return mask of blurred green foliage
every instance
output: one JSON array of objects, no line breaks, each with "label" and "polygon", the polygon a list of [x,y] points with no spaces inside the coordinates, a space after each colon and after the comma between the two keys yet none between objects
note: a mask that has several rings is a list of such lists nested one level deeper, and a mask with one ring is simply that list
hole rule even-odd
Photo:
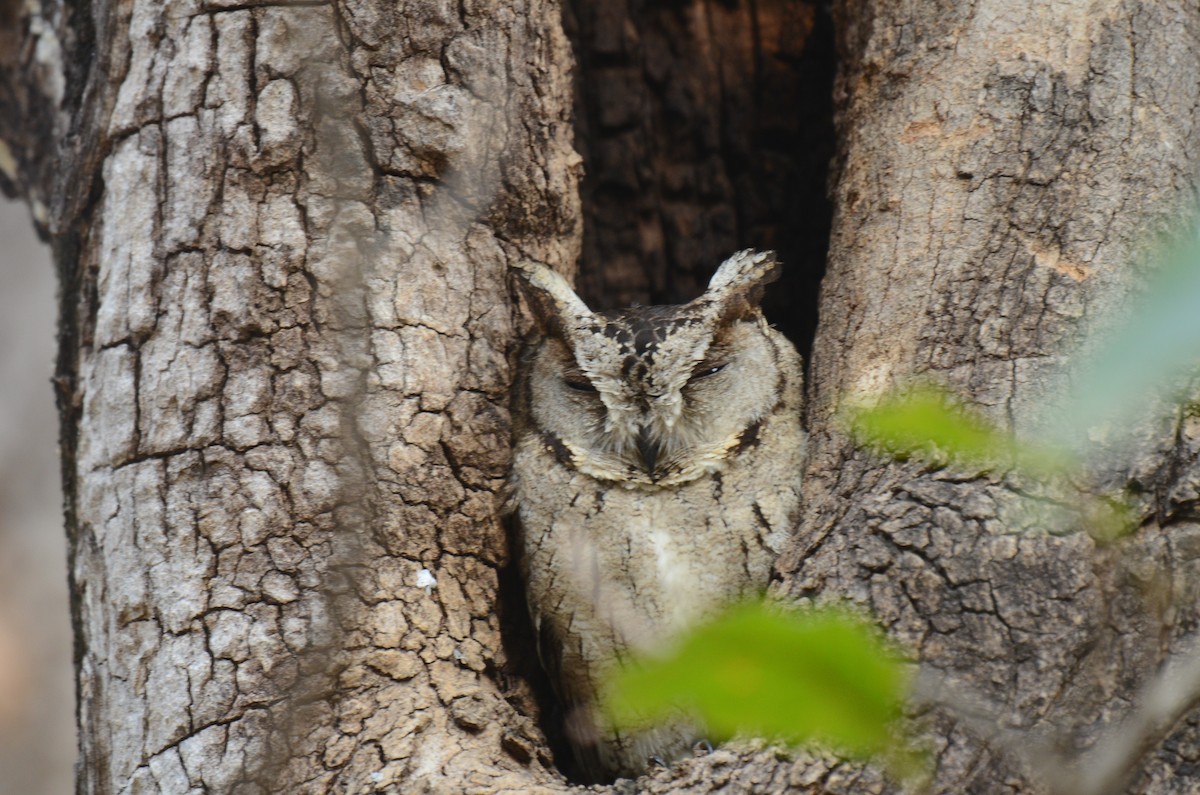
[{"label": "blurred green foliage", "polygon": [[948,392],[932,384],[920,384],[889,395],[871,407],[857,407],[848,412],[848,425],[852,433],[860,442],[901,459],[918,458],[942,465],[953,462],[957,466],[981,469],[1016,468],[1040,478],[1060,477],[1073,471],[1074,463],[1069,455],[1062,451],[1020,441],[957,402]]},{"label": "blurred green foliage", "polygon": [[1126,535],[1138,525],[1138,516],[1123,495],[1093,495],[1073,485],[1086,480],[1082,465],[1067,451],[1023,440],[987,421],[982,415],[966,408],[943,389],[924,383],[888,395],[871,407],[857,407],[847,412],[846,423],[851,434],[862,444],[900,459],[918,459],[940,466],[1015,472],[1057,490],[1056,511],[1051,517],[1046,530],[1057,531],[1080,526],[1098,541],[1109,542]]},{"label": "blurred green foliage", "polygon": [[[776,605],[744,604],[684,635],[666,656],[641,655],[613,672],[603,707],[614,724],[633,727],[686,711],[704,722],[714,741],[742,733],[799,745],[818,744],[855,758],[871,757],[896,774],[912,775],[916,758],[899,725],[909,682],[902,658],[864,621],[838,609],[784,610]],[[1200,411],[1194,380],[1200,372],[1200,234],[1192,236],[1165,256],[1137,306],[1123,321],[1106,323],[1112,331],[1097,339],[1071,370],[1074,388],[1053,406],[1052,418],[1035,441],[1019,439],[933,384],[914,385],[846,413],[846,428],[860,443],[892,457],[1032,479],[1054,494],[1063,494],[1058,522],[1081,526],[1098,540],[1114,540],[1136,527],[1139,517],[1123,496],[1085,493],[1087,444],[1081,442],[1101,423],[1127,430],[1165,401],[1192,413]]]},{"label": "blurred green foliage", "polygon": [[1200,371],[1200,226],[1196,232],[1170,246],[1159,258],[1149,283],[1124,317],[1107,324],[1110,330],[1099,336],[1094,352],[1081,358],[1075,369],[1075,384],[1049,417],[1045,436],[1056,444],[1078,449],[1090,430],[1102,424],[1131,429],[1162,400],[1172,405],[1187,401]]},{"label": "blurred green foliage", "polygon": [[682,709],[699,717],[708,729],[710,740],[721,741],[739,733],[775,739],[791,744],[817,742],[858,758],[883,755],[893,746],[906,688],[906,674],[901,659],[874,628],[846,611],[826,609],[786,610],[777,605],[755,602],[738,605],[689,634],[664,657],[647,656],[614,672],[605,706],[610,719],[619,726],[634,726],[659,721]]}]

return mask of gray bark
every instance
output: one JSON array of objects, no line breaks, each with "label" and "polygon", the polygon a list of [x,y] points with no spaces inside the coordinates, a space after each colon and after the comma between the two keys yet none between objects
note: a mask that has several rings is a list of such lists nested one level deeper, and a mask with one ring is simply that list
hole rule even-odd
[{"label": "gray bark", "polygon": [[[1086,533],[1050,534],[1046,525],[1013,523],[1029,483],[1013,477],[970,475],[884,461],[852,446],[833,417],[845,400],[869,398],[913,375],[935,376],[1012,430],[1028,430],[1059,386],[1066,357],[1105,312],[1127,301],[1147,260],[1147,243],[1193,219],[1200,166],[1200,11],[1191,3],[938,3],[917,13],[905,4],[863,2],[840,7],[839,147],[836,218],[811,368],[812,455],[806,484],[807,514],[795,547],[779,563],[789,598],[842,597],[864,606],[929,666],[1001,706],[1000,723],[1025,733],[1028,745],[1059,743],[1068,752],[1090,746],[1104,728],[1128,713],[1136,690],[1196,627],[1198,423],[1183,410],[1145,430],[1138,449],[1124,457],[1094,462],[1101,485],[1132,489],[1140,526],[1126,543],[1100,549]],[[1028,772],[948,714],[932,718],[938,792],[1036,791]],[[1193,715],[1148,760],[1133,792],[1185,792],[1200,786],[1193,765],[1199,723]]]},{"label": "gray bark", "polygon": [[[507,669],[496,596],[508,549],[492,501],[507,465],[507,348],[515,334],[505,286],[507,261],[527,257],[571,267],[578,254],[577,158],[569,145],[569,51],[553,4],[360,3],[259,7],[137,2],[16,9],[19,47],[5,53],[10,107],[51,108],[20,126],[10,118],[2,136],[19,153],[7,181],[33,203],[58,250],[63,307],[60,383],[78,673],[82,793],[162,792],[491,791],[552,780],[535,726],[501,672]],[[58,151],[30,144],[39,136],[61,143]]]},{"label": "gray bark", "polygon": [[[45,3],[0,6],[13,23],[0,32],[0,185],[25,197],[56,252],[61,282],[59,388],[79,686],[82,792],[550,792],[570,789],[554,769],[522,663],[531,654],[501,593],[509,555],[493,502],[507,463],[507,352],[519,326],[504,286],[506,263],[527,256],[572,271],[583,240],[571,127],[570,55],[555,3],[393,4],[369,0],[331,5]],[[1129,710],[1135,689],[1195,626],[1200,422],[1183,412],[1148,433],[1136,456],[1104,463],[1105,485],[1137,484],[1142,525],[1128,544],[1101,550],[1083,533],[1056,535],[1006,522],[1022,484],[1002,475],[962,477],[871,457],[850,444],[834,422],[838,406],[919,374],[935,374],[1015,429],[1029,424],[1089,321],[1130,295],[1151,236],[1177,227],[1195,205],[1200,111],[1200,12],[1189,2],[911,4],[849,0],[835,5],[839,65],[833,231],[811,366],[806,519],[778,567],[785,599],[845,598],[866,607],[921,659],[1001,706],[1005,723],[1082,749]],[[651,229],[684,236],[688,220],[739,217],[695,250],[649,237],[593,238],[582,281],[597,293],[653,292],[671,272],[694,277],[701,249],[747,244],[788,222],[769,213],[773,193],[739,181],[748,149],[701,140],[704,166],[677,182]],[[643,779],[642,791],[874,792],[892,787],[873,769],[732,747]],[[696,104],[719,103],[762,72],[747,65],[782,46],[755,25],[800,6],[746,4],[716,27],[681,26],[668,40],[722,92],[697,92]],[[939,792],[1034,791],[1029,772],[949,714],[927,715]],[[1190,792],[1200,723],[1190,719],[1146,761],[1136,792]],[[592,229],[635,229],[645,204],[592,198]],[[646,152],[666,152],[673,108],[691,106],[674,95],[636,128]],[[649,64],[621,72],[639,89],[596,99],[593,119],[624,96],[661,95],[664,72]],[[686,54],[728,29],[750,44]],[[695,117],[723,126],[761,111],[739,115],[698,107]],[[610,30],[638,30],[640,8],[629,7]],[[591,53],[634,57],[601,36]],[[696,0],[694,13],[725,13]]]}]

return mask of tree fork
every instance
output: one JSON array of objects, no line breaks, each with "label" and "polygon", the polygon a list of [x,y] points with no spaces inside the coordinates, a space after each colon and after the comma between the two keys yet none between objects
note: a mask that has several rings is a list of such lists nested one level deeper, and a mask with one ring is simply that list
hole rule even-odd
[{"label": "tree fork", "polygon": [[[527,256],[571,272],[583,238],[571,130],[570,56],[555,3],[441,5],[361,1],[331,5],[5,4],[0,44],[0,185],[27,200],[55,246],[61,277],[59,390],[79,665],[82,792],[161,791],[565,791],[536,726],[526,685],[508,675],[516,641],[503,644],[495,603],[507,557],[492,501],[507,461],[507,348],[516,331],[503,280],[507,261]],[[846,598],[866,606],[929,665],[1000,705],[1012,726],[1089,746],[1195,622],[1195,418],[1150,431],[1136,456],[1103,462],[1102,485],[1138,484],[1144,525],[1120,551],[1098,551],[1084,534],[1011,533],[1004,512],[1018,497],[1005,477],[958,479],[868,457],[851,446],[835,425],[838,405],[918,374],[933,374],[1019,430],[1030,422],[1085,323],[1130,294],[1149,237],[1176,228],[1196,203],[1200,11],[1182,2],[933,5],[847,0],[833,6],[838,56],[834,221],[811,365],[809,509],[792,550],[779,562],[781,597]],[[621,303],[630,289],[658,301],[670,277],[696,278],[711,248],[795,222],[775,191],[745,184],[746,151],[728,142],[704,149],[710,181],[664,182],[644,236],[584,242],[582,288]],[[875,792],[891,786],[870,768],[725,748],[644,780],[644,791]],[[938,790],[984,792],[1032,784],[1028,771],[947,714],[930,715]],[[1188,778],[1187,752],[1198,740],[1194,717],[1146,761],[1135,791],[1162,793]],[[798,5],[695,3],[683,7],[751,37]],[[629,129],[661,166],[672,128],[604,122],[580,146],[589,158]],[[630,7],[614,19],[662,16],[668,44],[692,42],[680,10]],[[649,64],[620,72],[675,111],[688,103],[663,93],[662,73]],[[620,184],[589,210],[595,230],[620,227]],[[730,76],[760,55],[735,68],[683,52],[698,74]],[[615,65],[598,45],[580,58],[585,72]],[[713,234],[689,249],[678,237],[697,227]],[[653,171],[631,184],[659,192]]]}]

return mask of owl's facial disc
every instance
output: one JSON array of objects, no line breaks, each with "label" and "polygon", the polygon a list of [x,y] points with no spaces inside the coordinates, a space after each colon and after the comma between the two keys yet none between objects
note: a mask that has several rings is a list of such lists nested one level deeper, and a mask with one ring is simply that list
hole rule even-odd
[{"label": "owl's facial disc", "polygon": [[737,455],[738,442],[776,402],[777,372],[758,305],[764,285],[775,279],[779,267],[770,253],[740,252],[721,265],[703,295],[685,305],[635,307],[613,312],[592,312],[562,277],[541,265],[525,263],[516,266],[530,306],[546,337],[532,380],[543,385],[530,393],[556,399],[531,402],[537,424],[545,430],[547,443],[563,461],[593,477],[629,484],[672,486],[724,468],[730,455]]},{"label": "owl's facial disc", "polygon": [[691,448],[701,440],[696,429],[682,419],[686,404],[685,391],[695,382],[718,375],[728,363],[725,359],[706,356],[713,341],[712,327],[695,323],[684,307],[664,306],[660,307],[640,307],[606,315],[600,336],[610,347],[610,356],[602,357],[607,367],[578,368],[585,373],[605,407],[604,436],[613,452],[654,480],[668,473]]}]

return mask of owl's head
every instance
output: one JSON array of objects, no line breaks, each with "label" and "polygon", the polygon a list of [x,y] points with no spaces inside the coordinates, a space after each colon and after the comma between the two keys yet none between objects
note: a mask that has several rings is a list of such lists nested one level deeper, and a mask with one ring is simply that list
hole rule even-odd
[{"label": "owl's head", "polygon": [[531,423],[564,463],[597,478],[636,486],[672,486],[721,469],[729,458],[756,439],[759,423],[779,402],[783,387],[779,358],[788,342],[765,324],[759,305],[765,286],[777,278],[780,268],[772,253],[746,250],[722,263],[703,294],[687,304],[631,308],[614,312],[592,312],[561,276],[543,265],[525,262],[516,266],[520,284],[542,332],[525,365],[524,397]]}]

